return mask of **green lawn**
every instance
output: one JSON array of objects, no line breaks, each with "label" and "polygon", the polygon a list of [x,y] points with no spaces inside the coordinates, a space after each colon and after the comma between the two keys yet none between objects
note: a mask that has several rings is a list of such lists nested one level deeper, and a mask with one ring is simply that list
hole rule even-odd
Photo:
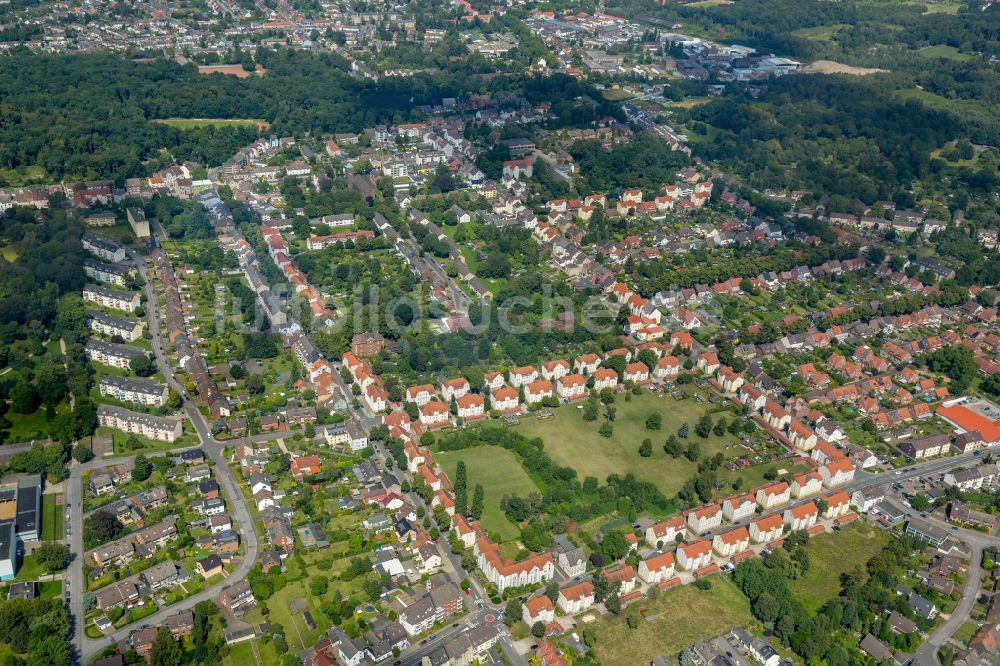
[{"label": "green lawn", "polygon": [[791,34],[797,37],[814,41],[828,41],[839,31],[850,26],[846,24],[834,24],[796,29]]},{"label": "green lawn", "polygon": [[[297,598],[311,599],[302,581],[294,581],[277,592],[267,600],[267,607],[270,611],[266,619],[261,615],[258,608],[245,618],[245,621],[256,625],[264,621],[283,625],[285,636],[291,653],[297,653],[315,644],[321,635],[324,635],[329,626],[329,621],[318,611],[316,602],[310,603],[311,613],[317,628],[309,631],[302,618],[302,614],[289,610],[288,601]],[[235,662],[241,664],[250,662]]]},{"label": "green lawn", "polygon": [[943,58],[963,62],[971,59],[970,55],[962,53],[957,48],[947,45],[935,45],[919,49],[917,53],[923,57],[930,58]]},{"label": "green lawn", "polygon": [[[31,414],[19,414],[9,410],[5,416],[12,424],[9,432],[8,441],[13,443],[30,441],[34,439],[44,439],[48,437],[49,424],[45,417],[45,409],[39,409]],[[57,413],[65,410],[66,406],[61,404],[57,408]]]},{"label": "green lawn", "polygon": [[935,14],[939,13],[950,14],[957,14],[960,9],[966,5],[961,2],[942,1],[940,2],[928,3],[924,4],[925,9],[923,13],[926,14]]},{"label": "green lawn", "polygon": [[[787,463],[788,461],[766,463],[731,472],[723,469],[719,476],[719,480],[727,482],[731,482],[738,478],[742,480],[741,489],[746,490],[766,484],[765,474],[772,469],[777,471],[784,470],[790,474],[796,474],[810,470],[809,465],[805,464],[792,465]],[[719,491],[719,496],[724,497],[732,493],[731,485]]]},{"label": "green lawn", "polygon": [[[729,434],[702,439],[693,432],[699,418],[708,411],[710,404],[697,402],[693,399],[677,400],[668,395],[645,392],[626,401],[621,394],[616,401],[616,417],[611,438],[601,437],[597,431],[603,419],[603,405],[597,422],[589,423],[583,420],[583,412],[574,405],[565,405],[553,411],[555,416],[548,419],[539,419],[532,416],[522,417],[516,429],[525,436],[542,438],[547,452],[557,463],[575,468],[581,479],[592,475],[602,482],[612,473],[625,474],[631,472],[641,479],[655,483],[665,495],[671,496],[697,471],[697,464],[684,458],[674,459],[664,453],[662,447],[668,436],[675,433],[683,422],[688,422],[690,433],[688,442],[698,442],[703,457],[709,457],[721,451],[728,459],[739,455],[745,450],[737,444],[737,438]],[[654,412],[662,415],[662,427],[658,432],[645,429],[645,419]],[[647,459],[639,456],[638,449],[644,438],[651,438],[653,445],[653,455]],[[734,415],[726,414],[727,421]]]},{"label": "green lawn", "polygon": [[257,663],[253,653],[252,641],[245,641],[231,646],[228,656],[225,658],[223,663],[230,664],[233,666],[244,666]]},{"label": "green lawn", "polygon": [[43,183],[50,179],[47,173],[43,167],[35,165],[29,166],[22,166],[15,169],[4,168],[0,168],[0,181],[4,182],[6,186],[13,187],[21,186],[36,183]]},{"label": "green lawn", "polygon": [[597,659],[606,666],[630,666],[641,663],[649,663],[659,655],[667,656],[668,661],[674,661],[682,649],[700,640],[710,638],[747,624],[751,621],[749,602],[728,578],[721,576],[711,576],[709,590],[700,590],[691,585],[676,588],[662,593],[650,603],[637,603],[628,612],[646,611],[645,616],[649,621],[644,621],[634,630],[629,630],[624,617],[608,615],[590,625],[597,634],[597,643],[594,649]]},{"label": "green lawn", "polygon": [[130,435],[108,427],[99,427],[96,432],[97,435],[112,435],[114,443],[114,452],[116,456],[133,455],[140,453],[148,453],[166,451],[193,445],[198,443],[198,436],[192,432],[188,432],[189,423],[185,418],[184,425],[185,429],[181,437],[173,442],[155,440],[136,435],[136,437],[143,446],[134,450],[127,450],[125,446],[126,441]]},{"label": "green lawn", "polygon": [[48,573],[33,555],[24,555],[22,559],[21,565],[14,580],[17,582],[34,581],[38,580],[40,576]]},{"label": "green lawn", "polygon": [[810,611],[816,611],[827,601],[837,596],[840,592],[840,575],[846,572],[861,567],[884,546],[888,539],[886,533],[858,520],[846,526],[841,531],[822,534],[812,539],[807,547],[810,557],[810,569],[803,577],[790,582],[791,590]]},{"label": "green lawn", "polygon": [[963,623],[953,636],[953,639],[964,645],[967,645],[975,635],[979,628],[977,623],[971,621]]},{"label": "green lawn", "polygon": [[450,479],[454,480],[457,464],[460,459],[465,461],[467,470],[469,502],[471,502],[474,488],[477,483],[482,484],[484,491],[484,511],[481,522],[486,530],[496,532],[502,541],[509,541],[519,537],[519,528],[506,518],[499,505],[503,496],[515,494],[523,496],[539,490],[514,455],[505,449],[493,446],[481,446],[459,451],[435,453],[435,458]]},{"label": "green lawn", "polygon": [[39,593],[42,598],[54,598],[59,596],[62,592],[62,580],[54,580],[52,581],[44,581],[39,584]]},{"label": "green lawn", "polygon": [[61,539],[63,532],[63,509],[61,503],[57,503],[57,498],[61,498],[62,495],[47,494],[42,497],[41,535],[43,540],[52,541]]}]

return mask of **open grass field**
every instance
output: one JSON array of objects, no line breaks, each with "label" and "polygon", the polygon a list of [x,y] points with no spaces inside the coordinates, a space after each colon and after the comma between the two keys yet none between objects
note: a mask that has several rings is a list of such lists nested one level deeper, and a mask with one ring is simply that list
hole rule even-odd
[{"label": "open grass field", "polygon": [[44,183],[50,178],[43,167],[35,165],[29,166],[22,166],[15,169],[5,168],[0,168],[0,179],[5,186],[14,187],[22,186],[37,183]]},{"label": "open grass field", "polygon": [[514,455],[505,449],[493,446],[482,446],[459,451],[434,453],[435,457],[450,479],[454,480],[458,460],[464,460],[466,464],[468,484],[468,496],[471,503],[474,488],[477,483],[482,484],[484,491],[484,511],[481,522],[486,530],[496,532],[503,541],[510,541],[519,537],[519,528],[506,518],[499,505],[504,495],[516,494],[525,496],[533,492],[538,492],[538,488],[528,475]]},{"label": "open grass field", "polygon": [[[541,437],[550,456],[558,463],[575,468],[580,478],[594,476],[603,482],[609,474],[633,473],[639,478],[656,484],[665,495],[672,496],[696,471],[698,465],[683,458],[675,459],[664,453],[662,445],[670,434],[675,434],[682,423],[688,422],[690,430],[689,442],[698,442],[703,457],[709,457],[720,451],[729,458],[741,451],[734,436],[727,434],[720,438],[713,434],[705,440],[694,434],[694,427],[700,417],[707,412],[710,405],[690,399],[676,400],[668,395],[645,392],[627,401],[620,395],[615,404],[617,411],[611,438],[601,437],[597,431],[603,417],[603,411],[597,422],[589,423],[584,421],[582,413],[575,405],[565,405],[552,411],[556,415],[544,420],[527,415],[515,428],[526,437]],[[663,427],[658,432],[645,429],[645,419],[654,412],[661,414]],[[653,455],[646,459],[639,455],[638,448],[645,437],[653,441]]]},{"label": "open grass field", "polygon": [[960,9],[965,6],[963,2],[945,1],[924,4],[924,14],[937,14],[939,13],[956,15]]},{"label": "open grass field", "polygon": [[[11,423],[10,434],[8,438],[10,442],[26,442],[36,439],[46,439],[49,428],[49,424],[45,417],[45,410],[40,408],[31,414],[18,414],[9,410],[5,416]],[[67,410],[67,405],[61,404],[56,407],[57,413]]]},{"label": "open grass field", "polygon": [[818,26],[796,29],[791,34],[797,37],[814,41],[829,41],[836,33],[842,29],[850,27],[846,24],[831,24],[833,25]]},{"label": "open grass field", "polygon": [[947,45],[935,45],[922,48],[917,51],[920,56],[928,58],[944,58],[962,62],[970,60],[972,56],[960,52],[957,48]]},{"label": "open grass field", "polygon": [[251,126],[263,129],[267,128],[271,125],[262,119],[223,119],[201,118],[168,118],[155,121],[155,122],[182,129],[190,129],[209,126]]},{"label": "open grass field", "polygon": [[58,540],[62,537],[63,531],[63,513],[62,506],[60,501],[62,496],[53,494],[47,494],[42,496],[41,534],[42,540],[51,541]]},{"label": "open grass field", "polygon": [[[267,600],[267,607],[270,612],[265,619],[257,608],[243,620],[256,625],[263,621],[280,624],[284,627],[286,639],[291,653],[295,654],[315,644],[319,637],[324,634],[329,627],[329,621],[318,610],[316,602],[306,590],[305,582],[300,580],[290,583]],[[306,626],[301,612],[292,611],[289,607],[289,602],[297,598],[306,599],[317,629],[311,630]]]},{"label": "open grass field", "polygon": [[700,590],[691,585],[679,587],[662,593],[654,600],[645,605],[638,603],[634,606],[639,610],[646,608],[646,621],[633,631],[628,628],[624,617],[609,615],[591,625],[597,635],[597,643],[594,650],[599,661],[607,666],[631,666],[642,663],[649,663],[661,654],[672,663],[683,648],[700,640],[710,638],[751,622],[749,602],[728,578],[712,575],[710,590]]},{"label": "open grass field", "polygon": [[630,99],[634,97],[634,94],[620,89],[615,89],[609,88],[602,91],[602,94],[605,99],[611,101],[621,101]]},{"label": "open grass field", "polygon": [[43,573],[48,573],[38,560],[32,555],[24,555],[19,569],[14,579],[15,582],[36,581]]},{"label": "open grass field", "polygon": [[812,539],[807,547],[810,557],[810,567],[806,575],[790,583],[791,592],[811,611],[816,611],[827,601],[838,595],[840,591],[840,577],[842,573],[861,567],[884,546],[888,539],[884,532],[859,520],[846,526],[838,532],[822,534]]}]

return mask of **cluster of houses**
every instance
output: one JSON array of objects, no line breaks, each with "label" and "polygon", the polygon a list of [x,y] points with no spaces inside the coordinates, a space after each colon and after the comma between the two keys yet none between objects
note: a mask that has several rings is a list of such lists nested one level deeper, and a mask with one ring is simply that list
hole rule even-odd
[{"label": "cluster of houses", "polygon": [[290,255],[287,242],[278,230],[263,223],[260,228],[269,253],[276,266],[281,270],[285,277],[294,288],[295,292],[307,300],[313,319],[325,326],[332,326],[337,316],[327,305],[324,297],[316,287],[310,283],[307,276],[299,269]]},{"label": "cluster of houses", "polygon": [[186,297],[169,258],[162,249],[156,248],[150,254],[160,285],[165,304],[161,311],[161,332],[164,337],[163,343],[173,345],[178,366],[185,372],[189,381],[194,382],[197,398],[209,408],[213,418],[217,419],[229,416],[233,408],[228,397],[220,388],[210,374],[203,352],[198,346],[196,336],[190,329],[185,314]]},{"label": "cluster of houses", "polygon": [[[466,422],[479,420],[494,412],[513,414],[521,412],[524,408],[558,401],[571,402],[585,398],[593,392],[617,388],[620,382],[642,385],[674,379],[682,371],[679,359],[666,353],[674,347],[650,342],[642,348],[651,350],[659,357],[656,366],[651,368],[641,361],[633,361],[633,352],[624,348],[607,351],[603,357],[624,356],[626,364],[620,378],[618,371],[601,366],[602,358],[593,352],[576,357],[572,365],[566,359],[556,359],[542,363],[539,367],[523,366],[504,372],[486,372],[481,392],[474,392],[470,382],[462,377],[442,380],[439,385],[425,384],[408,387],[404,393],[403,402],[416,404],[420,424],[425,430],[453,426],[452,414]],[[390,407],[388,396],[368,362],[347,351],[343,357],[343,364],[361,390],[367,405],[374,412],[384,411]],[[680,347],[690,342],[690,336],[675,333],[669,340]]]}]

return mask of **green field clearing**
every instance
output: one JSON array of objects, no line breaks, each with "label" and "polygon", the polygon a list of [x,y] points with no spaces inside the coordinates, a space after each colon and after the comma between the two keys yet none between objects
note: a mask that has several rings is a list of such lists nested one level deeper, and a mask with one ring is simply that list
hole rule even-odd
[{"label": "green field clearing", "polygon": [[38,560],[32,555],[24,555],[20,567],[14,579],[15,582],[36,581],[41,576],[48,573]]},{"label": "green field clearing", "polygon": [[10,262],[14,262],[19,255],[15,248],[10,246],[6,246],[0,249],[0,255],[2,255],[4,259]]},{"label": "green field clearing", "polygon": [[944,1],[942,2],[928,3],[924,4],[924,14],[937,14],[939,13],[956,15],[960,9],[965,6],[964,3],[948,1]]},{"label": "green field clearing", "polygon": [[[49,424],[45,417],[45,409],[39,409],[31,414],[18,414],[9,410],[5,416],[11,423],[8,439],[10,443],[27,442],[36,439],[44,439],[48,437]],[[64,404],[59,404],[56,409],[57,413],[64,411],[68,407]]]},{"label": "green field clearing", "polygon": [[519,537],[519,527],[507,519],[500,507],[500,502],[504,495],[516,494],[524,496],[539,490],[514,455],[505,449],[494,446],[481,446],[458,451],[434,453],[435,458],[450,479],[454,480],[458,460],[464,460],[466,464],[468,484],[468,495],[470,503],[476,483],[482,484],[484,491],[484,511],[481,522],[486,530],[496,532],[502,541],[511,541]]},{"label": "green field clearing", "polygon": [[[807,471],[811,468],[806,464],[793,465],[784,463],[789,461],[780,461],[756,465],[732,472],[724,470],[719,474],[719,479],[730,483],[738,478],[742,480],[741,489],[747,490],[764,484],[768,481],[763,477],[770,469],[783,470],[790,474],[796,474]],[[724,497],[731,493],[732,489],[728,487],[720,491],[719,496]]]},{"label": "green field clearing", "polygon": [[643,622],[634,630],[628,629],[624,617],[610,615],[590,625],[597,634],[597,643],[594,650],[599,661],[606,666],[630,666],[641,663],[649,663],[659,655],[666,656],[672,663],[683,648],[700,640],[710,638],[747,624],[751,621],[749,602],[728,578],[721,576],[712,576],[710,590],[700,590],[691,585],[676,588],[660,594],[656,599],[646,604],[636,603],[637,610],[647,609],[645,615],[648,621]]},{"label": "green field clearing", "polygon": [[253,126],[268,127],[269,125],[264,119],[238,119],[184,118],[169,118],[154,121],[162,124],[183,129],[189,129],[210,126]]},{"label": "green field clearing", "polygon": [[23,166],[14,169],[4,168],[0,168],[0,183],[7,187],[14,187],[46,182],[49,178],[47,173],[43,167],[35,165]]},{"label": "green field clearing", "polygon": [[[698,442],[703,458],[721,452],[730,458],[744,451],[737,443],[737,438],[729,434],[702,439],[693,432],[699,418],[706,413],[711,405],[697,402],[693,399],[677,400],[668,395],[645,392],[627,401],[620,395],[615,404],[617,411],[611,438],[601,437],[597,431],[603,417],[603,411],[597,422],[589,423],[583,420],[583,412],[574,405],[565,405],[551,411],[556,415],[548,419],[539,419],[531,416],[523,417],[516,429],[525,436],[542,438],[547,452],[557,463],[575,468],[580,478],[594,476],[603,482],[610,474],[634,473],[638,478],[655,483],[666,496],[671,496],[697,471],[697,464],[683,458],[675,459],[665,454],[661,447],[669,435],[674,434],[683,422],[688,421],[690,432],[688,442]],[[662,428],[658,432],[645,429],[645,419],[655,411],[662,415]],[[646,459],[639,455],[638,448],[645,437],[653,441],[653,455]],[[727,421],[734,415],[726,413]]]},{"label": "green field clearing", "polygon": [[886,533],[862,522],[858,521],[845,526],[841,531],[823,534],[811,539],[807,547],[810,557],[809,571],[799,579],[790,582],[791,591],[798,597],[809,611],[816,612],[824,603],[840,594],[840,575],[846,572],[861,567],[884,546],[888,539]]},{"label": "green field clearing", "polygon": [[846,24],[833,24],[825,26],[818,26],[796,29],[791,34],[797,37],[814,41],[828,41],[838,32],[843,29],[851,27]]},{"label": "green field clearing", "polygon": [[[329,621],[318,611],[316,603],[307,592],[303,581],[295,581],[278,591],[268,599],[267,606],[270,612],[265,619],[257,608],[244,619],[254,625],[264,621],[280,624],[284,627],[286,639],[291,653],[297,653],[313,645],[329,627]],[[316,630],[309,630],[304,621],[301,613],[291,611],[287,602],[297,598],[305,598],[309,604],[310,612],[316,625]]]},{"label": "green field clearing", "polygon": [[957,48],[947,45],[935,45],[922,48],[917,51],[920,56],[928,58],[944,58],[962,62],[970,60],[972,56],[960,52]]},{"label": "green field clearing", "polygon": [[[634,97],[634,94],[620,89],[606,89],[601,92],[603,96],[606,100],[613,101],[621,101],[630,99]],[[710,2],[715,0],[709,0]]]},{"label": "green field clearing", "polygon": [[42,497],[41,535],[43,540],[52,541],[61,539],[63,532],[63,512],[61,502],[62,495],[47,494]]}]

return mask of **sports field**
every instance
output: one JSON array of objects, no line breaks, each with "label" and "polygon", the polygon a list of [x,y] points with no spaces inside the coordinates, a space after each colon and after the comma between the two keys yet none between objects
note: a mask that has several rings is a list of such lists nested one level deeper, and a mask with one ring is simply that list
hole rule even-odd
[{"label": "sports field", "polygon": [[523,497],[533,492],[538,492],[538,488],[527,474],[518,460],[511,452],[496,446],[481,446],[458,451],[434,453],[434,457],[451,480],[455,481],[455,471],[459,460],[464,460],[466,464],[468,484],[468,498],[471,503],[476,483],[483,485],[484,492],[484,512],[480,522],[486,530],[496,532],[503,541],[510,541],[518,538],[520,532],[517,525],[508,520],[500,508],[500,502],[504,495],[518,494]]}]

